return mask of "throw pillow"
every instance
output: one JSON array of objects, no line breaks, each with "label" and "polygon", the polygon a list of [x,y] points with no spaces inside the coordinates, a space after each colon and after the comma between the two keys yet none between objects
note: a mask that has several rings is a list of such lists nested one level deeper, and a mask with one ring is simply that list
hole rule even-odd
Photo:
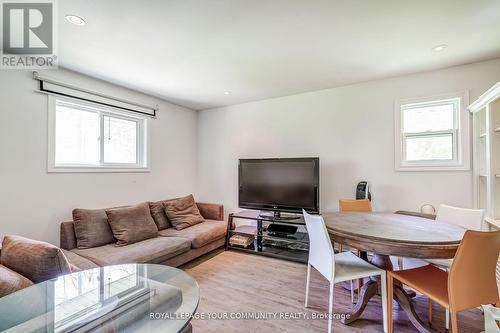
[{"label": "throw pillow", "polygon": [[205,221],[199,210],[192,195],[190,195],[185,197],[162,203],[167,217],[170,222],[176,230],[181,230],[194,225]]},{"label": "throw pillow", "polygon": [[35,283],[39,283],[51,279],[56,278],[62,275],[71,273],[70,265],[63,253],[61,249],[51,244],[18,236],[9,235],[4,237],[0,259],[0,263],[10,269],[24,276]]},{"label": "throw pillow", "polygon": [[150,212],[148,203],[142,203],[138,205],[129,207],[110,209],[106,210],[108,221],[114,236],[117,240],[116,246],[120,246],[127,245],[158,236],[158,230]]},{"label": "throw pillow", "polygon": [[74,209],[73,212],[74,229],[77,242],[77,247],[81,249],[96,247],[116,242],[107,220],[106,209]]},{"label": "throw pillow", "polygon": [[171,201],[176,199],[171,199],[169,200],[165,200],[154,202],[149,202],[149,206],[150,208],[151,214],[158,228],[158,230],[163,230],[171,227],[171,225],[166,215],[163,207],[163,203]]},{"label": "throw pillow", "polygon": [[9,294],[33,285],[33,283],[29,280],[23,276],[19,274],[4,266],[0,265],[0,298],[5,296]]}]

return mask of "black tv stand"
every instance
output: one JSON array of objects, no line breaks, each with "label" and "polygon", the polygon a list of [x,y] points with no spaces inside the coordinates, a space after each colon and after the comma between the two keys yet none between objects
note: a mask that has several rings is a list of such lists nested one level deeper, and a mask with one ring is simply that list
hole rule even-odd
[{"label": "black tv stand", "polygon": [[[305,222],[302,215],[291,216],[293,219],[282,219],[289,216],[280,216],[280,218],[276,218],[272,211],[267,214],[257,211],[244,210],[236,213],[229,214],[226,241],[226,250],[232,249],[249,253],[306,263],[308,259],[309,241],[308,235],[305,229]],[[245,247],[235,246],[230,244],[230,237],[238,234],[249,235],[255,239],[249,246]],[[295,228],[296,232],[291,233],[287,230],[284,232],[280,232],[281,229],[290,229],[288,228],[270,228],[276,230],[268,230],[271,224],[281,225]],[[243,225],[236,227],[233,223],[233,219],[241,219],[255,221],[250,225]]]},{"label": "black tv stand", "polygon": [[296,220],[301,218],[301,215],[283,214],[279,211],[262,211],[259,213],[259,217],[265,218],[269,218],[276,221]]}]

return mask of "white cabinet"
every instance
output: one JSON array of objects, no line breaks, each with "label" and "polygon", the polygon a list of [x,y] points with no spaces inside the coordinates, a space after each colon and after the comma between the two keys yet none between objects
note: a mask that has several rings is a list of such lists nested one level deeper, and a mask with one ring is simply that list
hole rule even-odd
[{"label": "white cabinet", "polygon": [[[469,110],[473,115],[473,166],[474,188],[474,199],[476,207],[485,209],[486,213],[486,220],[489,230],[500,230],[500,81],[487,91],[476,101],[469,106]],[[497,282],[500,290],[500,257],[497,266]]]},{"label": "white cabinet", "polygon": [[476,207],[485,209],[486,213],[486,220],[490,225],[491,228],[495,227],[500,229],[500,82],[498,82],[468,107],[473,116],[473,166],[474,188],[474,199]]}]

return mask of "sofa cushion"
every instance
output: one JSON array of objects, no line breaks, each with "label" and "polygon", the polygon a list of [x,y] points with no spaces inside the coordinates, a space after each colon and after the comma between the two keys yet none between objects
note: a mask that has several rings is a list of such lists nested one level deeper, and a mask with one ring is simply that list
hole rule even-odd
[{"label": "sofa cushion", "polygon": [[74,209],[72,213],[74,222],[74,230],[78,248],[91,248],[115,242],[110,226],[109,226],[105,209]]},{"label": "sofa cushion", "polygon": [[0,259],[0,263],[5,266],[26,277],[36,283],[42,282],[66,274],[71,273],[70,265],[61,249],[53,245],[44,242],[33,240],[18,236],[8,236],[4,237]]},{"label": "sofa cushion", "polygon": [[143,203],[129,207],[110,209],[106,210],[108,221],[114,236],[117,240],[116,246],[122,246],[134,243],[151,238],[157,237],[158,233],[158,230],[151,215],[148,203]]},{"label": "sofa cushion", "polygon": [[180,230],[191,226],[203,222],[204,220],[195,202],[193,195],[190,195],[185,197],[162,203],[167,217],[170,222],[175,229]]},{"label": "sofa cushion", "polygon": [[33,285],[31,281],[26,278],[18,273],[0,264],[0,297],[3,297],[9,294]]},{"label": "sofa cushion", "polygon": [[173,228],[166,229],[159,232],[159,236],[170,237],[181,237],[189,239],[191,242],[192,248],[198,248],[202,247],[207,244],[212,242],[225,236],[227,231],[227,223],[224,221],[204,220],[206,221],[195,225],[182,230],[177,230]]},{"label": "sofa cushion", "polygon": [[[77,270],[86,270],[95,268],[99,267],[99,266],[90,260],[78,255],[75,253],[71,251],[66,250],[62,250],[67,259],[69,263],[77,268]],[[72,272],[76,271],[72,267]]]},{"label": "sofa cushion", "polygon": [[73,252],[90,260],[100,266],[134,263],[160,263],[172,257],[190,250],[191,245],[189,239],[174,237],[156,237],[128,245],[119,247],[110,244],[103,246],[90,249],[76,249],[70,250]]},{"label": "sofa cushion", "polygon": [[218,220],[216,221],[224,220],[224,209],[223,205],[218,204],[206,203],[201,203],[197,202],[196,204],[199,210],[201,215],[207,220]]},{"label": "sofa cushion", "polygon": [[150,211],[153,218],[157,226],[158,230],[162,230],[171,227],[171,225],[168,219],[164,210],[163,203],[169,202],[176,199],[172,199],[168,200],[165,200],[153,202],[149,202]]}]

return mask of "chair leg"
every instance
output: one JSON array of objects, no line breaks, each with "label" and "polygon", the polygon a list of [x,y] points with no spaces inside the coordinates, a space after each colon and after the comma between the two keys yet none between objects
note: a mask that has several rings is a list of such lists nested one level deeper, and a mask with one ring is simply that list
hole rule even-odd
[{"label": "chair leg", "polygon": [[339,247],[339,252],[343,252],[343,244],[340,244]]},{"label": "chair leg", "polygon": [[361,293],[361,289],[363,285],[363,279],[358,279],[358,283],[357,290],[358,298],[359,298]]},{"label": "chair leg", "polygon": [[404,268],[404,258],[402,257],[398,257],[398,266],[399,270],[403,270]]},{"label": "chair leg", "polygon": [[393,331],[393,286],[394,280],[391,274],[387,274],[387,320],[388,322],[387,333],[392,333]]},{"label": "chair leg", "polygon": [[381,275],[381,291],[382,301],[383,321],[383,328],[385,333],[389,332],[388,331],[388,306],[387,295],[388,297],[387,290],[387,283],[386,274],[384,271]]},{"label": "chair leg", "polygon": [[350,289],[351,297],[351,301],[354,305],[354,293],[353,284],[353,280],[350,280]]},{"label": "chair leg", "polygon": [[428,302],[428,322],[430,326],[432,326],[433,312],[433,307],[432,309],[433,304],[431,299],[429,297]]},{"label": "chair leg", "polygon": [[329,302],[329,309],[328,328],[328,333],[331,333],[332,331],[332,325],[333,309],[334,291],[334,287],[333,278],[332,281],[330,283]]},{"label": "chair leg", "polygon": [[452,332],[453,333],[459,333],[458,328],[457,313],[452,311],[449,313],[451,314]]},{"label": "chair leg", "polygon": [[307,266],[307,270],[306,285],[305,302],[305,306],[307,309],[308,305],[309,287],[310,283],[310,276],[311,266],[308,262]]},{"label": "chair leg", "polygon": [[450,313],[449,309],[445,309],[445,326],[446,330],[449,330],[450,328]]},{"label": "chair leg", "polygon": [[[445,329],[449,331],[450,329],[450,312],[449,308],[445,308]],[[449,272],[449,269],[447,267],[446,272],[450,273]]]}]

